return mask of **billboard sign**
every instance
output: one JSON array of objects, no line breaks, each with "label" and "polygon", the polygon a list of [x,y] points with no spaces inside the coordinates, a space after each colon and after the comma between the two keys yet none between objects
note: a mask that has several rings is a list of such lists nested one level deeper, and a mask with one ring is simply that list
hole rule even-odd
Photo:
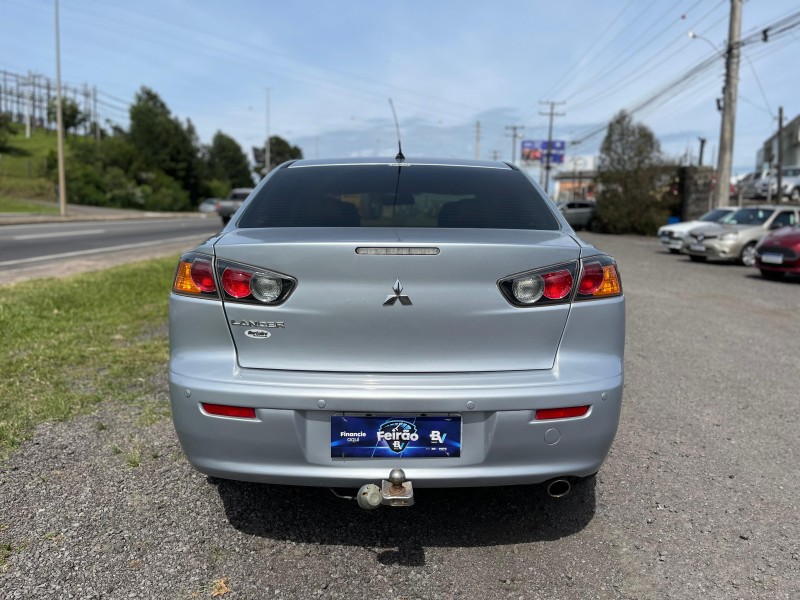
[{"label": "billboard sign", "polygon": [[[523,161],[532,162],[540,162],[544,164],[547,162],[548,144],[548,140],[522,140],[521,157]],[[550,157],[550,164],[563,164],[565,154],[566,142],[562,140],[551,140],[549,151]]]}]

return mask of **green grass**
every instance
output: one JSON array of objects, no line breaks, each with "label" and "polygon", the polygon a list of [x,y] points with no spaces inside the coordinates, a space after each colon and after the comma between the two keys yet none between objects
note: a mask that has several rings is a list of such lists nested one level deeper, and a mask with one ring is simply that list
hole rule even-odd
[{"label": "green grass", "polygon": [[0,197],[0,213],[22,213],[45,214],[58,214],[59,210],[55,203],[51,204],[43,204],[1,196]]},{"label": "green grass", "polygon": [[[8,148],[0,152],[0,196],[4,196],[22,199],[45,199],[52,200],[54,196],[54,183],[47,178],[46,159],[49,154],[56,149],[56,136],[54,131],[34,130],[30,139],[24,137],[24,128],[16,126],[15,133],[9,137]],[[68,153],[68,145],[65,145],[65,152]]]},{"label": "green grass", "polygon": [[63,420],[89,411],[98,403],[105,400],[135,402],[154,391],[158,383],[155,376],[166,368],[168,358],[167,321],[168,296],[177,257],[120,266],[104,271],[84,274],[61,280],[41,280],[0,287],[0,329],[3,333],[3,343],[0,347],[0,363],[3,375],[0,379],[0,454],[5,454],[28,436],[35,425],[47,420]]}]

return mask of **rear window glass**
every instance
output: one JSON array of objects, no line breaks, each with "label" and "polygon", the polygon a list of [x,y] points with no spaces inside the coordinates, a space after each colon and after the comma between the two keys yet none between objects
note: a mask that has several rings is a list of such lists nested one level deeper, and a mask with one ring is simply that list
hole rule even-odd
[{"label": "rear window glass", "polygon": [[524,229],[557,230],[559,226],[545,200],[523,174],[515,170],[448,166],[411,165],[403,167],[384,165],[286,167],[274,174],[249,205],[237,225],[244,228],[298,227],[395,227]]}]

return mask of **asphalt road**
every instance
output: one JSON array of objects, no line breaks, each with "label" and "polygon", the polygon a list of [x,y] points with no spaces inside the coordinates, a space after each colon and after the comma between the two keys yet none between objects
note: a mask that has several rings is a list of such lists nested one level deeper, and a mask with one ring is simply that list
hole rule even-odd
[{"label": "asphalt road", "polygon": [[55,262],[63,259],[122,250],[132,250],[185,240],[189,242],[217,232],[222,228],[218,218],[172,218],[158,219],[152,218],[132,220],[72,222],[19,225],[0,226],[0,269],[47,262]]},{"label": "asphalt road", "polygon": [[[93,215],[101,220],[77,222],[50,223],[0,226],[0,285],[44,277],[64,277],[80,272],[105,268],[115,265],[179,253],[195,246],[221,229],[221,224],[216,215],[176,218],[157,215],[149,218],[127,218],[123,220],[106,220],[108,215]],[[119,217],[120,210],[111,217]]]},{"label": "asphalt road", "polygon": [[[800,598],[800,392],[800,280],[779,283],[763,281],[754,269],[731,265],[699,264],[663,252],[654,238],[585,236],[618,258],[628,303],[625,394],[622,421],[612,452],[597,478],[562,500],[549,499],[537,488],[419,491],[415,508],[364,512],[324,490],[236,483],[206,478],[186,465],[168,419],[143,425],[139,408],[108,403],[95,414],[70,422],[43,425],[0,471],[0,536],[11,550],[0,585],[4,598],[209,598],[215,589],[226,598],[695,598],[792,599]],[[166,391],[144,400],[158,407],[167,401]],[[142,460],[133,468],[129,459],[134,449]]]}]

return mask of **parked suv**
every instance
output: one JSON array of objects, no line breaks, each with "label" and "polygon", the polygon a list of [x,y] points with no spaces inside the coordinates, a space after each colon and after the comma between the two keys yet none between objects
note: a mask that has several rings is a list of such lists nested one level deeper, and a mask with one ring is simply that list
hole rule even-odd
[{"label": "parked suv", "polygon": [[[781,197],[787,197],[793,202],[800,202],[800,167],[796,166],[794,167],[786,167],[782,169],[782,184]],[[766,197],[770,195],[777,201],[777,178],[773,176],[768,178],[762,178],[758,185],[758,197]]]},{"label": "parked suv", "polygon": [[753,266],[756,258],[756,244],[769,231],[800,222],[799,208],[774,205],[763,205],[738,209],[725,223],[711,224],[693,229],[685,239],[683,252],[689,255],[692,261],[704,261],[708,258],[724,260],[736,260],[747,266]]}]

